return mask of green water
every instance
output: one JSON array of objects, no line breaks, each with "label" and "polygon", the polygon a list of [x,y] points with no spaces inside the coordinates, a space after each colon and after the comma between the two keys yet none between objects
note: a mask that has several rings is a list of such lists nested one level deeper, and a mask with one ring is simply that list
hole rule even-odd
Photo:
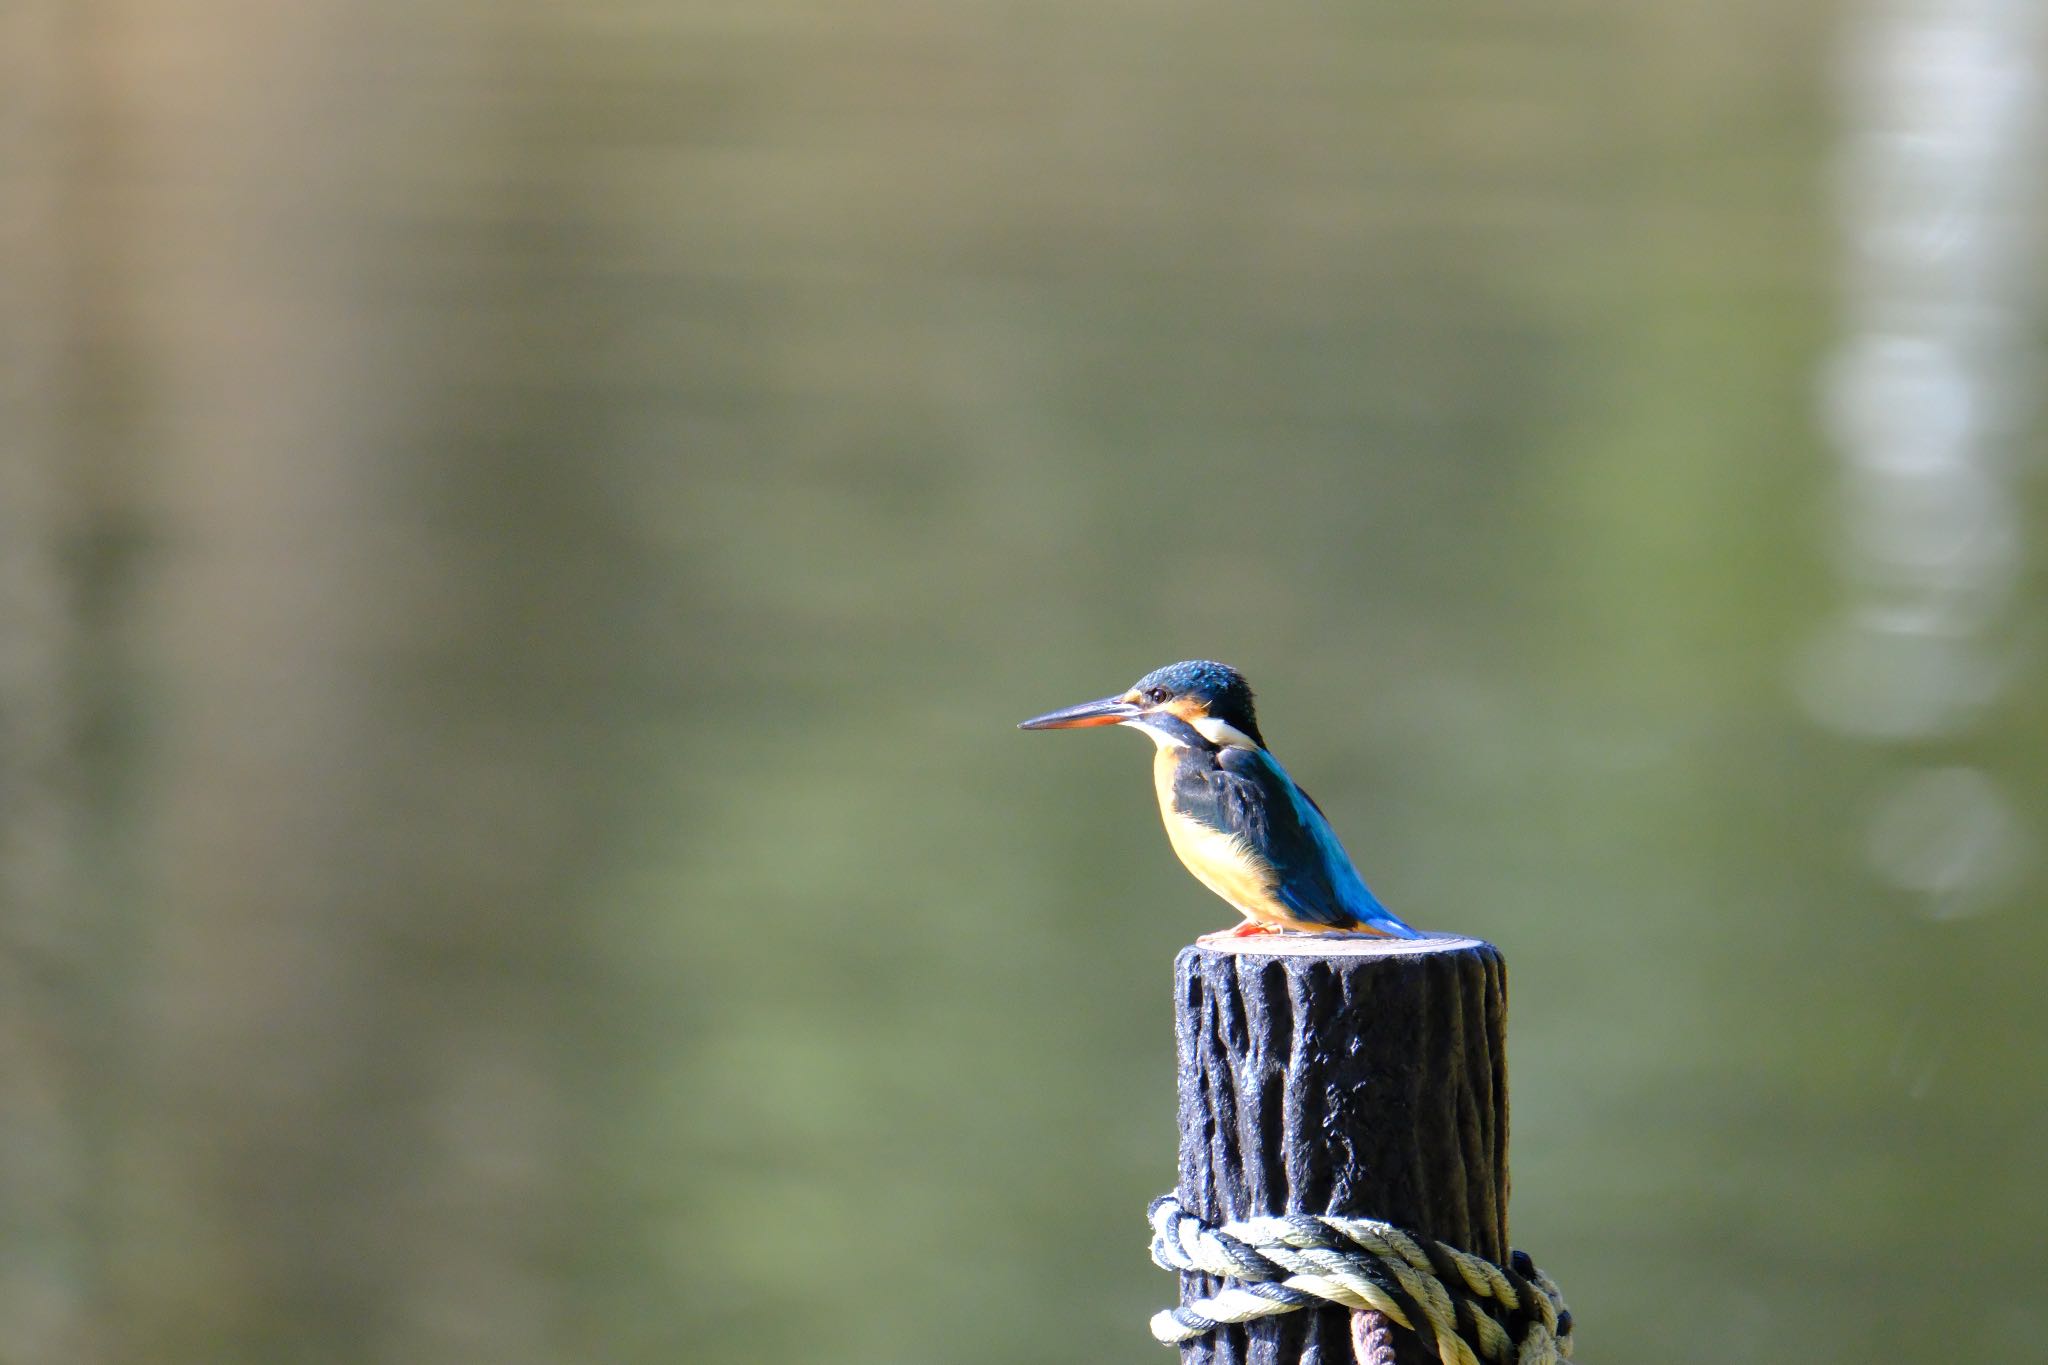
[{"label": "green water", "polygon": [[[0,1262],[0,1355],[15,1361],[1160,1362],[1143,1324],[1173,1288],[1146,1260],[1142,1210],[1175,1168],[1168,972],[1175,949],[1232,917],[1174,865],[1151,807],[1147,747],[1129,734],[1019,735],[1012,723],[1194,654],[1231,660],[1259,686],[1264,732],[1403,917],[1498,942],[1510,961],[1515,1239],[1564,1284],[1592,1362],[2022,1359],[2042,1336],[2044,863],[2040,436],[2023,409],[1990,441],[2015,560],[1999,594],[1939,627],[1999,665],[1940,721],[1905,732],[1842,721],[1814,644],[1871,590],[1843,555],[1858,509],[1821,419],[1820,379],[1856,329],[1839,158],[1864,116],[1843,73],[1874,10],[1811,5],[823,4],[314,4],[258,25],[210,1],[39,29],[50,129],[15,145],[39,285],[12,337],[52,381],[15,389],[10,768],[19,791],[0,849],[16,921],[0,1185],[15,1224]],[[2014,265],[2010,384],[2038,393],[2040,312]]]}]

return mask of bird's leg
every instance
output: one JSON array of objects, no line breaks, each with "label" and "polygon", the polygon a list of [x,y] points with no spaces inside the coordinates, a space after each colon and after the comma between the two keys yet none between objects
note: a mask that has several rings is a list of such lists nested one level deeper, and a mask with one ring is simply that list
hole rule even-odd
[{"label": "bird's leg", "polygon": [[1234,938],[1249,937],[1279,932],[1259,921],[1248,918],[1222,936]]}]

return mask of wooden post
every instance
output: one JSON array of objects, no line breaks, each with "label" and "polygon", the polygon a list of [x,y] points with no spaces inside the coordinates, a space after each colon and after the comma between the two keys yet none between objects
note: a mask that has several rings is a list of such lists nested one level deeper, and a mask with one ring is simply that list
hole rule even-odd
[{"label": "wooden post", "polygon": [[[1188,1211],[1211,1224],[1268,1213],[1332,1213],[1380,1219],[1500,1263],[1507,1256],[1508,1114],[1505,1063],[1505,965],[1497,948],[1477,940],[1445,936],[1416,940],[1290,935],[1241,939],[1213,938],[1181,951],[1176,962],[1181,1202]],[[1351,1313],[1333,1305],[1221,1328],[1181,1346],[1183,1365],[1336,1365],[1352,1360]],[[1433,1362],[1410,1332],[1393,1332],[1401,1365]],[[1219,1284],[1208,1276],[1186,1275],[1183,1296],[1214,1293]]]}]

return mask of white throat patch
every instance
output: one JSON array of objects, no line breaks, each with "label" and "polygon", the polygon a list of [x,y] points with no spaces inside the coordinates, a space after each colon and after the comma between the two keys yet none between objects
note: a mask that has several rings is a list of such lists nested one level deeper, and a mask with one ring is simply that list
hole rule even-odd
[{"label": "white throat patch", "polygon": [[1125,726],[1138,729],[1152,739],[1158,749],[1165,750],[1184,747],[1184,740],[1171,730],[1148,723],[1149,717],[1142,715],[1119,723]]},{"label": "white throat patch", "polygon": [[1207,716],[1186,720],[1176,717],[1168,718],[1177,724],[1156,726],[1150,723],[1150,717],[1142,715],[1119,723],[1143,731],[1162,750],[1183,747],[1186,742],[1178,732],[1178,724],[1189,725],[1211,744],[1221,747],[1237,747],[1256,749],[1260,747],[1254,740],[1226,722],[1214,717]]}]

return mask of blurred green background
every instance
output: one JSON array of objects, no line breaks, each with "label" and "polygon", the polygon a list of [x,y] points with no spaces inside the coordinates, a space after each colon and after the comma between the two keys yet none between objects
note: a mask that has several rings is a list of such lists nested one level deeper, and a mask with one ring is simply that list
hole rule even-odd
[{"label": "blurred green background", "polygon": [[1504,4],[539,0],[18,0],[0,20],[0,793],[0,1357],[10,1362],[1160,1362],[1143,1321],[1174,1289],[1146,1260],[1142,1209],[1174,1173],[1169,959],[1229,915],[1171,861],[1136,738],[1018,735],[1012,722],[1194,654],[1236,662],[1260,686],[1265,729],[1390,904],[1417,924],[1492,938],[1511,962],[1516,1240],[1564,1283],[1591,1361],[2020,1359],[2048,1333],[2038,1268],[2047,1180],[2043,559],[2041,6],[1985,0]]}]

